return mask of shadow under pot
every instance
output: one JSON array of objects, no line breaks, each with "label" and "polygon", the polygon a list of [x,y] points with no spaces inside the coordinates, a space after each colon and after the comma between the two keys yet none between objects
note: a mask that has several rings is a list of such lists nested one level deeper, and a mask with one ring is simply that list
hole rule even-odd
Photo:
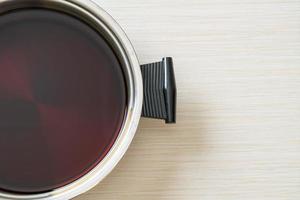
[{"label": "shadow under pot", "polygon": [[141,116],[152,118],[162,119],[169,123],[175,123],[176,103],[176,90],[172,59],[168,57],[159,62],[144,65],[140,65],[133,49],[125,34],[113,19],[92,1],[66,0],[1,0],[0,5],[0,144],[0,199],[70,199],[89,190],[102,180],[115,166],[124,154],[133,138]]}]

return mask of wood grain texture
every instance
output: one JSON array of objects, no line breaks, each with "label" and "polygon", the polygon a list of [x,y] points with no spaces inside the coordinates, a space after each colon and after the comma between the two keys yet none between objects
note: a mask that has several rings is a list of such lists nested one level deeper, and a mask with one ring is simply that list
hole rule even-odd
[{"label": "wood grain texture", "polygon": [[128,152],[113,172],[93,190],[75,199],[78,200],[199,200],[300,200],[300,0],[294,0],[131,0],[98,0],[99,4],[113,16],[125,30],[135,47],[141,63],[145,63],[160,60],[162,56],[174,56],[178,90],[178,124],[169,126],[154,120],[142,119],[138,132]]}]

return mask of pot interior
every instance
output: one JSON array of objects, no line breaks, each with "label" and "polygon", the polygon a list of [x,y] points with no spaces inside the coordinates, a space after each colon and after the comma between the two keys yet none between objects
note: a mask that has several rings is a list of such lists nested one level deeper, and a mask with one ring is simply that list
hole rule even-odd
[{"label": "pot interior", "polygon": [[114,143],[121,129],[126,113],[126,106],[127,92],[125,80],[121,65],[115,53],[101,34],[79,19],[64,13],[48,9],[20,9],[5,13],[0,16],[0,154],[1,161],[0,168],[0,191],[25,194],[47,192],[66,185],[82,177],[95,167],[106,155]]}]

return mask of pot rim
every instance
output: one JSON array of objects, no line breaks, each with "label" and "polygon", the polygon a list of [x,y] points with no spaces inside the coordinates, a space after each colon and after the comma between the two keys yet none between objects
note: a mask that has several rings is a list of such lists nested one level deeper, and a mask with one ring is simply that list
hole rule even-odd
[{"label": "pot rim", "polygon": [[88,173],[77,180],[65,186],[48,192],[35,194],[17,194],[2,192],[0,192],[0,199],[8,199],[55,200],[60,200],[70,199],[83,193],[89,190],[95,186],[109,174],[121,159],[127,150],[136,132],[141,115],[143,100],[143,83],[138,60],[133,47],[130,42],[125,33],[113,18],[106,12],[93,0],[8,0],[0,0],[0,14],[12,10],[23,8],[44,8],[59,11],[79,18],[87,23],[100,33],[110,44],[116,53],[122,65],[127,85],[127,109],[121,130],[114,144],[102,161]]}]

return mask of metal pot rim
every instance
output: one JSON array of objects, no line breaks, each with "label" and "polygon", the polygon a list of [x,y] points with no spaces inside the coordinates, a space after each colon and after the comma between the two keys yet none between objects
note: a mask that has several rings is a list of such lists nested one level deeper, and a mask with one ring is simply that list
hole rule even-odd
[{"label": "metal pot rim", "polygon": [[70,184],[49,192],[28,195],[22,194],[16,194],[0,192],[0,199],[31,199],[40,200],[44,199],[51,200],[60,200],[70,199],[83,193],[89,190],[95,186],[109,174],[121,159],[127,150],[136,132],[141,115],[143,100],[143,85],[139,62],[135,53],[134,49],[129,40],[124,32],[111,16],[101,8],[92,0],[8,0],[0,0],[0,14],[7,11],[23,8],[45,8],[55,10],[76,16],[90,25],[104,36],[108,41],[117,54],[122,65],[126,80],[128,94],[127,107],[127,112],[119,135],[113,146],[102,161],[91,171],[79,179]]}]

